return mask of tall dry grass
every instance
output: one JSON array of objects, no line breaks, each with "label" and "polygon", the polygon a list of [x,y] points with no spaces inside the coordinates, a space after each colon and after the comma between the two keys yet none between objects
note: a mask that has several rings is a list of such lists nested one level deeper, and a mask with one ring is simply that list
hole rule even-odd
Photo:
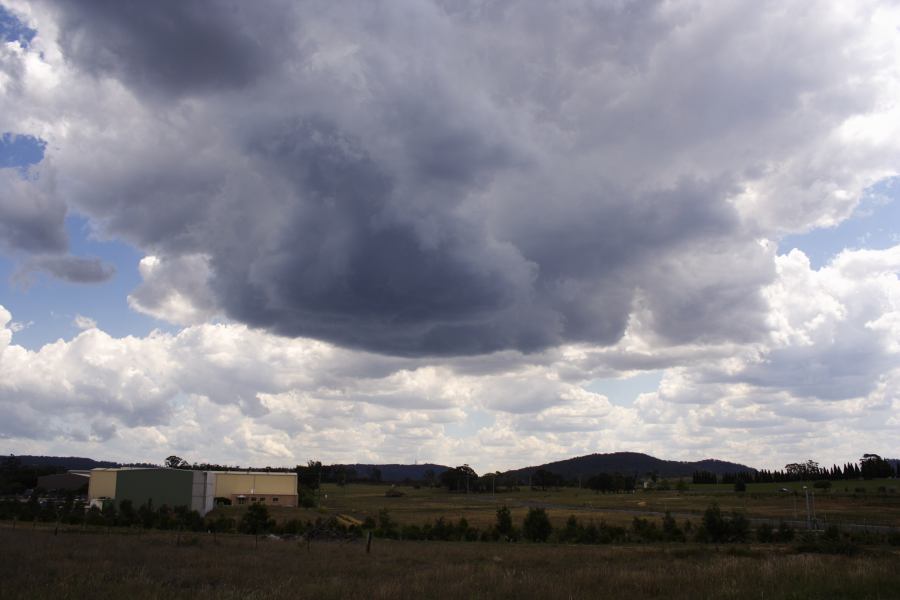
[{"label": "tall dry grass", "polygon": [[614,547],[554,546],[549,545],[374,541],[372,553],[367,556],[364,543],[313,542],[309,548],[297,541],[256,540],[251,536],[197,536],[155,532],[135,534],[69,531],[54,537],[51,530],[0,527],[0,598],[59,599],[237,598],[260,600],[274,598],[593,598],[625,599],[646,598],[686,599],[761,598],[883,599],[900,598],[900,556],[886,552],[854,557],[791,554],[786,548],[708,547],[686,545]]}]

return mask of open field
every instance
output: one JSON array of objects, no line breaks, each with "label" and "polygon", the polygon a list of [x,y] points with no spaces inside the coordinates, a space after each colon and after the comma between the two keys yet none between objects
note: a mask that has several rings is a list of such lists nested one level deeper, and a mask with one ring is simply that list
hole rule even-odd
[{"label": "open field", "polygon": [[597,598],[735,599],[744,598],[890,599],[900,597],[900,555],[883,548],[855,557],[795,554],[784,546],[737,546],[723,547],[686,545],[590,546],[482,543],[406,542],[375,540],[371,554],[366,555],[364,542],[313,542],[308,549],[304,543],[261,538],[257,545],[253,536],[182,535],[178,546],[174,532],[125,533],[115,530],[110,534],[73,529],[54,537],[52,529],[13,528],[0,526],[0,547],[4,548],[0,569],[0,599],[222,598],[226,599],[325,598]]},{"label": "open field", "polygon": [[[847,495],[858,493],[854,490],[864,490],[864,493],[873,494],[878,493],[879,488],[894,489],[891,493],[900,494],[900,480],[894,479],[879,478],[866,480],[842,480],[832,481],[828,494]],[[814,490],[814,481],[800,481],[802,482],[774,483],[747,483],[747,493],[774,493],[783,488],[801,493],[803,486],[807,486],[810,490]],[[688,483],[688,491],[704,493],[733,493],[734,484],[692,484]],[[821,490],[816,489],[815,493],[819,494]]]},{"label": "open field", "polygon": [[[554,525],[561,525],[570,514],[584,521],[601,520],[611,524],[628,524],[636,514],[671,511],[680,520],[697,518],[714,501],[725,511],[739,510],[751,518],[802,521],[807,517],[801,482],[789,484],[750,484],[743,494],[721,486],[691,486],[686,492],[668,491],[638,491],[633,494],[598,494],[588,490],[573,488],[543,491],[526,489],[492,494],[452,494],[440,488],[397,486],[404,495],[399,497],[385,497],[388,485],[353,484],[342,487],[326,484],[320,491],[320,506],[315,509],[272,509],[273,516],[280,521],[297,518],[305,521],[332,515],[345,514],[360,520],[376,516],[380,510],[387,509],[392,519],[402,524],[421,524],[442,517],[454,521],[464,517],[472,526],[483,527],[494,523],[496,508],[501,505],[510,506],[515,522],[520,522],[530,506],[545,506]],[[900,493],[876,493],[878,487],[896,488],[900,483],[895,480],[873,480],[835,483],[835,490],[815,493],[814,510],[820,522],[900,527]],[[230,516],[237,516],[243,512],[243,507],[216,509]],[[872,489],[865,494],[843,493],[843,487]],[[777,492],[780,487],[797,490],[798,494]]]}]

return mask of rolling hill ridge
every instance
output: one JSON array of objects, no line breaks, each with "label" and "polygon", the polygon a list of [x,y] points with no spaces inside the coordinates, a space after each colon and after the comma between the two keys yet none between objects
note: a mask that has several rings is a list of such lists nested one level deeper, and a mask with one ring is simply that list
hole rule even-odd
[{"label": "rolling hill ridge", "polygon": [[714,459],[706,459],[698,461],[676,461],[660,459],[646,454],[634,452],[618,452],[603,454],[592,454],[509,471],[503,474],[524,480],[540,468],[570,479],[581,477],[585,478],[601,473],[616,473],[640,476],[651,472],[663,477],[691,476],[694,471],[707,471],[719,475],[744,471],[755,472],[755,468],[742,464]]}]

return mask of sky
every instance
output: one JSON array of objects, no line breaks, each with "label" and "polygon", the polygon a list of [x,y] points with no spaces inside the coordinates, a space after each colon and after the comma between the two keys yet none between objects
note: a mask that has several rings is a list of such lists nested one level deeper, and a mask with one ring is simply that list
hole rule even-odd
[{"label": "sky", "polygon": [[306,462],[471,464],[478,472],[509,469],[597,452],[636,451],[676,460],[725,459],[765,469],[807,459],[842,464],[869,452],[900,457],[900,9],[894,2],[684,1],[505,2],[497,0],[326,2],[0,0],[0,453],[88,456],[104,460],[161,462],[169,454],[223,464],[290,466]]}]

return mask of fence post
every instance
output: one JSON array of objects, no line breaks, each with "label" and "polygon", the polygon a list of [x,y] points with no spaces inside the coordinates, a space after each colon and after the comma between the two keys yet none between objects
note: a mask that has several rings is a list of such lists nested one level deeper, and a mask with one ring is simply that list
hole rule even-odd
[{"label": "fence post", "polygon": [[372,536],[372,532],[370,530],[367,535],[366,552],[368,554],[370,553],[371,549]]}]

